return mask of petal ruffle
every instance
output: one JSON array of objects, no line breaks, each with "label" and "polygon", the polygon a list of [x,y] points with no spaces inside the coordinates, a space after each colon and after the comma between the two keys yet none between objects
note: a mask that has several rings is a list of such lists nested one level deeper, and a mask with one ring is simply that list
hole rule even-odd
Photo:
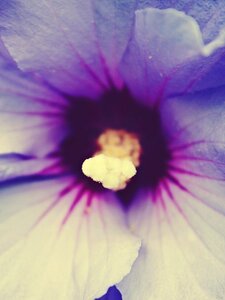
[{"label": "petal ruffle", "polygon": [[210,58],[206,58],[218,48],[222,47],[225,42],[225,35],[222,33],[211,43],[204,45],[201,33],[198,25],[193,18],[173,9],[162,10],[151,8],[136,11],[136,19],[133,36],[130,42],[121,65],[121,71],[129,88],[136,97],[146,102],[154,102],[161,99],[163,96],[185,92],[194,80],[198,79],[208,73],[208,68],[204,66],[210,62]]},{"label": "petal ruffle", "polygon": [[92,300],[104,294],[108,287],[120,281],[130,270],[131,266],[136,258],[139,247],[139,241],[128,231],[122,210],[114,199],[108,194],[100,196],[92,195],[80,185],[74,183],[73,179],[65,179],[51,180],[2,188],[0,194],[1,199],[0,208],[0,230],[1,234],[0,249],[0,271],[2,279],[0,283],[0,294],[5,299],[14,299],[23,300],[56,299],[60,300],[77,299]]},{"label": "petal ruffle", "polygon": [[36,72],[41,75],[44,79],[65,92],[77,95],[89,96],[93,98],[109,86],[109,76],[116,86],[120,85],[121,81],[118,74],[117,66],[125,49],[130,35],[134,9],[135,1],[126,0],[121,3],[115,0],[111,1],[102,1],[80,0],[72,1],[68,0],[64,1],[31,1],[19,0],[12,9],[9,8],[0,18],[3,39],[10,52],[15,60],[22,69]]},{"label": "petal ruffle", "polygon": [[163,1],[159,0],[138,0],[138,8],[141,9],[149,7],[153,7],[161,9],[173,8],[177,10],[183,11],[194,18],[198,23],[200,27],[203,34],[204,41],[208,42],[214,39],[218,34],[220,30],[224,28],[225,15],[224,14],[224,5],[223,1],[197,1],[185,0],[179,1],[167,0]]}]

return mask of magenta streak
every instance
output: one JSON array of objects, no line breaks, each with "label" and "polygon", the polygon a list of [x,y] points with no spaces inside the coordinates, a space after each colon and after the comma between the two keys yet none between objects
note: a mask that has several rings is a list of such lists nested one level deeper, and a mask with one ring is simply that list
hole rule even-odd
[{"label": "magenta streak", "polygon": [[69,218],[73,212],[76,206],[80,201],[82,198],[82,197],[86,192],[86,188],[83,186],[82,186],[79,191],[75,197],[66,214],[61,223],[61,228],[66,224]]},{"label": "magenta streak", "polygon": [[179,160],[187,160],[200,161],[212,163],[216,165],[218,164],[221,165],[225,165],[225,163],[219,162],[221,161],[216,161],[211,159],[205,158],[196,157],[192,156],[173,156],[173,159],[177,160],[181,159]]},{"label": "magenta streak", "polygon": [[40,173],[37,174],[43,175],[47,174],[51,174],[52,170],[54,175],[56,173],[53,171],[57,170],[58,172],[58,166],[60,170],[61,164],[60,162],[57,162],[45,168],[38,172]]},{"label": "magenta streak", "polygon": [[164,212],[166,213],[167,212],[167,208],[163,197],[162,195],[161,186],[160,188],[159,186],[158,190],[157,194],[158,193],[157,197],[159,198],[160,202],[158,203],[160,203],[162,207]]},{"label": "magenta streak", "polygon": [[[96,22],[93,15],[93,28],[95,35],[95,41],[97,49],[98,49],[100,61],[101,61],[105,75],[109,85],[113,88],[114,86],[115,88],[114,83],[111,77],[109,68],[107,62],[99,44],[97,36],[97,29]],[[93,2],[91,0],[90,4],[92,7],[92,12],[94,12]]]},{"label": "magenta streak", "polygon": [[207,143],[205,140],[197,140],[199,141],[194,141],[190,143],[179,145],[180,146],[170,147],[171,152],[172,151],[177,151],[186,149],[196,145]]},{"label": "magenta streak", "polygon": [[164,180],[163,184],[166,192],[169,197],[170,200],[176,205],[179,212],[185,219],[186,217],[182,209],[178,206],[177,207],[177,202],[167,182],[165,181]]},{"label": "magenta streak", "polygon": [[202,204],[212,209],[216,212],[222,215],[224,215],[225,214],[218,209],[213,206],[209,205],[209,203],[206,203],[205,200],[204,200],[192,192],[186,187],[182,184],[181,184],[179,180],[171,175],[169,175],[168,178],[172,184],[173,184],[177,187],[183,192],[191,196],[192,198],[197,200]]},{"label": "magenta streak", "polygon": [[[81,63],[84,67],[87,72],[91,75],[94,80],[96,80],[102,88],[107,88],[104,83],[92,69],[86,62],[82,56],[80,54],[75,47],[75,45],[71,43],[69,39],[68,38],[66,31],[64,30],[63,26],[60,25],[61,24],[63,25],[63,23],[59,16],[55,10],[56,9],[52,8],[53,14],[55,17],[59,22],[59,28],[64,36],[65,36],[69,47],[73,50],[76,56],[77,56]],[[45,3],[49,10],[51,11],[50,7]]]},{"label": "magenta streak", "polygon": [[205,175],[193,172],[189,170],[177,167],[170,164],[168,166],[172,171],[182,174],[190,176],[201,177],[199,178],[214,180],[218,181],[222,181],[223,183],[224,179],[222,178],[218,178]]},{"label": "magenta streak", "polygon": [[[162,192],[160,191],[160,187],[158,187],[156,191],[153,192],[152,197],[152,201],[153,203],[157,203],[157,201],[158,193]],[[151,199],[150,197],[149,199]]]},{"label": "magenta streak", "polygon": [[214,145],[217,144],[221,145],[225,145],[225,143],[220,141],[214,141],[198,140],[200,141],[195,141],[191,143],[185,144],[179,146],[171,147],[170,148],[171,151],[176,151],[185,149],[190,147],[193,146],[201,144],[210,144]]},{"label": "magenta streak", "polygon": [[64,196],[68,194],[74,189],[75,185],[75,180],[73,183],[65,188],[60,192],[59,193],[56,198],[48,207],[39,217],[32,227],[30,228],[33,229],[47,216],[49,212],[57,206],[62,200]]},{"label": "magenta streak", "polygon": [[88,208],[92,205],[93,199],[93,194],[91,191],[88,193],[87,202],[86,200],[86,205]]}]

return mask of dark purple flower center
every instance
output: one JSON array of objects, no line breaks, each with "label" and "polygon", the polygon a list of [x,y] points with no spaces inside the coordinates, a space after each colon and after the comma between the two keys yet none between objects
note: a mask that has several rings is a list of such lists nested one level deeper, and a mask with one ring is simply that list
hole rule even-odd
[{"label": "dark purple flower center", "polygon": [[136,176],[132,179],[124,190],[117,192],[123,203],[129,203],[138,189],[149,188],[155,190],[162,179],[167,175],[168,167],[168,163],[171,157],[166,138],[162,129],[160,115],[156,108],[150,108],[141,104],[132,97],[127,90],[120,91],[112,90],[96,101],[83,98],[66,97],[70,104],[65,116],[69,131],[67,136],[61,145],[60,153],[65,167],[89,187],[88,188],[96,190],[100,192],[103,188],[100,185],[83,175],[81,168],[85,159],[92,157],[96,150],[96,142],[99,136],[108,128],[122,130],[136,134],[139,138],[142,149],[141,161]]}]

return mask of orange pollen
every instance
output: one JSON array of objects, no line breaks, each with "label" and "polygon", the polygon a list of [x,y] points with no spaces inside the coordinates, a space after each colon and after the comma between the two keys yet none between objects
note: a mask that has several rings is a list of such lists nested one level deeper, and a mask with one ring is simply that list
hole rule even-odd
[{"label": "orange pollen", "polygon": [[140,164],[140,158],[142,150],[141,147],[139,140],[136,134],[127,132],[126,130],[106,129],[99,137],[97,141],[98,150],[96,154],[100,153],[110,157],[113,157],[121,159],[127,159],[131,160],[135,167],[138,167]]}]

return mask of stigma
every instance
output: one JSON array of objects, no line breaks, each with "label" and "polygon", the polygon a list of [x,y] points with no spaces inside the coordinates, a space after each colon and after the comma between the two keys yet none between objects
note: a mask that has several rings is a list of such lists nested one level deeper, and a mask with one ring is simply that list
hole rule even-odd
[{"label": "stigma", "polygon": [[138,166],[140,165],[141,147],[138,137],[133,133],[128,132],[124,130],[107,129],[99,136],[96,142],[97,149],[93,156],[85,160],[82,165],[82,171],[86,176],[91,178],[94,181],[101,183],[103,187],[114,191],[118,191],[124,189],[127,185],[131,178],[136,175]]}]

